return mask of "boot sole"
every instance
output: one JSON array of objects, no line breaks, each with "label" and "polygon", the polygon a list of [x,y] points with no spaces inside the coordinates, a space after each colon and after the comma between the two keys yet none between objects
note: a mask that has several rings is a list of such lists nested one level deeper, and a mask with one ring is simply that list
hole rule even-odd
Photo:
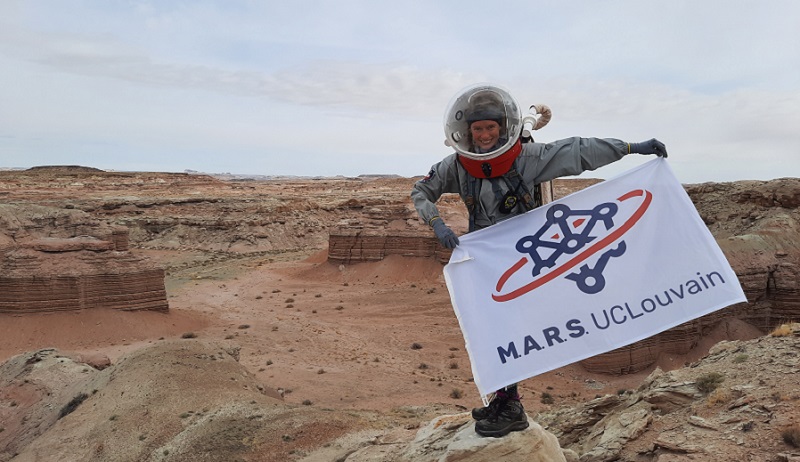
[{"label": "boot sole", "polygon": [[521,421],[515,422],[504,428],[496,430],[478,430],[477,425],[475,430],[478,435],[486,437],[502,437],[513,431],[520,431],[525,429],[529,427],[527,419],[525,421]]}]

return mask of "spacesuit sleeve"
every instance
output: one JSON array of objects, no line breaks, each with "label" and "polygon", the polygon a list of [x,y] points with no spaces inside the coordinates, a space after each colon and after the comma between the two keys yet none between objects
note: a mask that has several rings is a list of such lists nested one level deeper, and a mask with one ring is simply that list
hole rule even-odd
[{"label": "spacesuit sleeve", "polygon": [[627,143],[617,139],[603,138],[586,138],[574,137],[556,141],[542,145],[537,157],[538,163],[536,183],[547,181],[564,176],[577,175],[588,170],[593,170],[621,159],[627,152]]},{"label": "spacesuit sleeve", "polygon": [[411,193],[411,198],[420,217],[429,225],[431,225],[431,220],[435,217],[439,216],[439,212],[435,204],[443,193],[459,193],[459,184],[457,172],[456,155],[451,155],[433,166],[427,175],[422,179],[416,182],[413,187]]}]

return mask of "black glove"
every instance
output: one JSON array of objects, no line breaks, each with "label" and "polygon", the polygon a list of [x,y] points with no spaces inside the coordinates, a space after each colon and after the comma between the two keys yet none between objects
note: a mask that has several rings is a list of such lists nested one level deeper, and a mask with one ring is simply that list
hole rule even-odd
[{"label": "black glove", "polygon": [[445,224],[441,218],[435,218],[432,225],[434,233],[444,248],[453,249],[459,244],[458,236]]},{"label": "black glove", "polygon": [[668,157],[665,144],[654,138],[640,143],[629,143],[629,153],[650,154],[655,154],[660,157]]}]

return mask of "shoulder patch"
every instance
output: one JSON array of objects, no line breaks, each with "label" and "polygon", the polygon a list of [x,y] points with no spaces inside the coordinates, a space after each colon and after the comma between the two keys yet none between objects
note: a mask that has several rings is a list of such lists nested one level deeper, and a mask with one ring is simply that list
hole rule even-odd
[{"label": "shoulder patch", "polygon": [[421,180],[419,181],[423,182],[427,182],[434,178],[435,174],[435,170],[432,168],[425,177]]}]

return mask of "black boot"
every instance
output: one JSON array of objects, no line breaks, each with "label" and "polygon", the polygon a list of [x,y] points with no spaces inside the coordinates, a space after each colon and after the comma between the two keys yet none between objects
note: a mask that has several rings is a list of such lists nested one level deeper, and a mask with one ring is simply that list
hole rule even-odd
[{"label": "black boot", "polygon": [[475,432],[482,436],[497,437],[502,437],[513,431],[518,431],[526,429],[529,425],[527,416],[520,401],[509,398],[496,407],[496,414],[475,423]]},{"label": "black boot", "polygon": [[490,402],[488,406],[477,408],[472,408],[472,418],[477,421],[483,420],[495,415],[498,407],[504,399],[495,398]]},{"label": "black boot", "polygon": [[517,384],[513,384],[502,389],[496,391],[494,398],[487,406],[479,408],[473,408],[472,413],[473,419],[477,421],[483,420],[491,417],[495,415],[499,406],[509,399],[519,400],[520,398],[518,393]]}]

